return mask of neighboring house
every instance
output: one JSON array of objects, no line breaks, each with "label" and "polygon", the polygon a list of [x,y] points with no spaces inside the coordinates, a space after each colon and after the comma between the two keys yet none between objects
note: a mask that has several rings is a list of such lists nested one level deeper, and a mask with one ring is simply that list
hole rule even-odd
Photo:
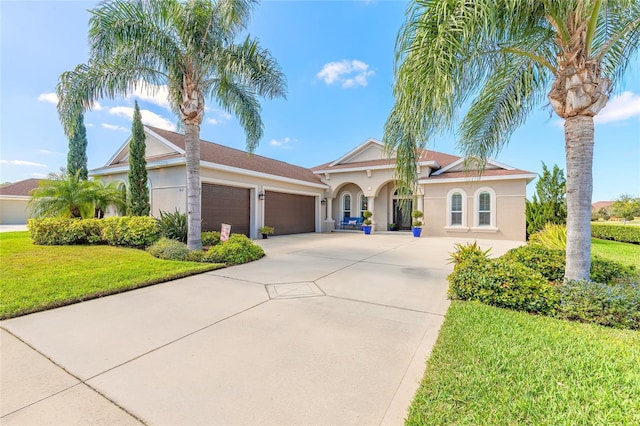
[{"label": "neighboring house", "polygon": [[36,189],[39,185],[40,179],[31,178],[26,180],[5,184],[0,187],[0,224],[26,224],[29,214],[27,205],[31,198],[29,194],[31,190]]},{"label": "neighboring house", "polygon": [[[221,223],[231,223],[232,231],[256,237],[258,228],[263,225],[275,226],[278,235],[308,232],[329,232],[339,227],[343,217],[361,217],[364,210],[373,211],[374,230],[383,231],[393,222],[401,229],[410,229],[411,218],[400,211],[395,178],[395,160],[385,157],[383,143],[370,139],[337,160],[308,169],[201,140],[202,220],[203,230],[219,230]],[[457,156],[424,150],[418,165],[419,191],[411,197],[412,210],[424,211],[423,236],[442,236],[526,240],[525,207],[526,184],[535,178],[535,174],[490,161],[482,175],[464,170],[463,160]],[[145,125],[147,161],[152,212],[157,217],[160,211],[186,210],[186,172],[183,135]],[[102,168],[90,171],[90,175],[127,185],[128,159],[128,140]]]},{"label": "neighboring house", "polygon": [[599,201],[592,204],[592,210],[596,212],[600,212],[603,208],[606,213],[610,215],[611,215],[611,207],[614,203],[614,201]]}]

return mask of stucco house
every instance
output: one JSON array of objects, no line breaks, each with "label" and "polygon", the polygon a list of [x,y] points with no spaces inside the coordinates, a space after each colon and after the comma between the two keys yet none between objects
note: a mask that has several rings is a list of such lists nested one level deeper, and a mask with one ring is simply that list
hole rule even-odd
[{"label": "stucco house", "polygon": [[[394,174],[395,160],[385,155],[382,143],[374,139],[369,139],[334,161],[309,169],[201,140],[202,222],[203,230],[218,230],[221,223],[231,223],[232,231],[256,237],[258,228],[264,225],[274,226],[278,235],[308,232],[330,232],[339,228],[343,217],[359,217],[365,209],[373,212],[374,231],[386,231],[392,222],[402,229],[410,229],[412,219],[401,213]],[[462,157],[424,150],[418,163],[419,189],[411,198],[412,210],[424,211],[423,236],[443,236],[521,240],[526,238],[525,209],[526,186],[537,175],[490,160],[482,174],[465,171]],[[160,211],[186,210],[186,172],[183,135],[145,125],[147,162],[152,213],[156,217]],[[126,186],[128,167],[128,139],[104,167],[90,171],[91,175]]]},{"label": "stucco house", "polygon": [[26,224],[29,214],[27,205],[31,198],[30,191],[38,187],[41,179],[32,178],[0,186],[0,224]]}]

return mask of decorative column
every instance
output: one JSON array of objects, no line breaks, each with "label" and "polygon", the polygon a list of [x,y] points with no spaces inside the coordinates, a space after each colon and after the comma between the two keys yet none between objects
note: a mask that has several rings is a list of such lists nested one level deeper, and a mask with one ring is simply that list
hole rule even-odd
[{"label": "decorative column", "polygon": [[332,204],[333,198],[328,197],[326,200],[326,205],[324,206],[326,209],[325,219],[322,228],[322,232],[326,233],[331,232],[335,229],[335,222],[332,217]]},{"label": "decorative column", "polygon": [[422,195],[418,194],[417,203],[417,210],[421,211],[424,215],[424,195]]},{"label": "decorative column", "polygon": [[326,220],[329,221],[333,220],[332,215],[332,202],[333,198],[326,198],[327,203],[326,206]]},{"label": "decorative column", "polygon": [[372,224],[374,231],[375,229],[375,225],[376,221],[374,209],[374,202],[375,198],[374,196],[370,196],[368,197],[367,198],[367,210],[371,211],[373,213],[372,220]]}]

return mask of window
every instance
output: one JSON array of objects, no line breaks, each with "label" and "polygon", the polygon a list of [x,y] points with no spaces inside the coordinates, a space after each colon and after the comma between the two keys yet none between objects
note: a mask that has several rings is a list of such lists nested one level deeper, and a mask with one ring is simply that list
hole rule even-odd
[{"label": "window", "polygon": [[462,196],[458,191],[451,196],[451,211],[450,226],[462,226],[462,216],[463,212],[462,205]]},{"label": "window", "polygon": [[490,193],[485,191],[480,193],[478,197],[478,226],[491,226],[491,197]]},{"label": "window", "polygon": [[343,213],[343,217],[351,217],[351,195],[347,193],[343,195],[343,209],[342,207]]},{"label": "window", "polygon": [[364,194],[360,194],[360,204],[359,202],[360,217],[363,217],[363,212],[367,210],[368,210],[368,202],[367,197],[364,196]]}]

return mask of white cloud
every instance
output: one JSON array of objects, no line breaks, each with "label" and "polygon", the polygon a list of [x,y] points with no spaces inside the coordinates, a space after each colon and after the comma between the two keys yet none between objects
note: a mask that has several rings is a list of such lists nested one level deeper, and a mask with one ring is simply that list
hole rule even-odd
[{"label": "white cloud", "polygon": [[99,102],[95,101],[94,100],[92,111],[99,111],[103,110],[103,108],[101,104]]},{"label": "white cloud", "polygon": [[281,148],[286,149],[290,149],[292,148],[291,143],[296,142],[295,138],[293,141],[290,137],[285,137],[279,140],[276,139],[272,139],[269,141],[269,145],[272,146]]},{"label": "white cloud", "polygon": [[38,178],[44,178],[48,176],[47,174],[39,173],[32,173],[31,176]]},{"label": "white cloud", "polygon": [[168,110],[171,110],[168,93],[168,85],[158,85],[148,84],[141,80],[136,81],[136,87],[133,93],[129,94],[127,98],[132,98],[134,97],[144,101],[150,102],[154,104],[162,107]]},{"label": "white cloud", "polygon": [[1,165],[2,164],[7,164],[19,166],[27,166],[44,167],[48,167],[48,166],[44,164],[27,161],[19,160],[0,160]]},{"label": "white cloud", "polygon": [[66,154],[64,154],[59,152],[55,152],[50,150],[44,149],[40,149],[36,151],[40,154],[47,155],[54,155],[61,156]]},{"label": "white cloud", "polygon": [[37,100],[39,101],[51,103],[55,105],[57,105],[58,101],[58,98],[56,93],[50,92],[52,93],[43,93],[38,96]]},{"label": "white cloud", "polygon": [[[144,109],[140,111],[142,120],[143,123],[152,126],[167,130],[174,131],[176,130],[176,126],[172,122],[165,118],[148,110]],[[134,109],[130,107],[119,106],[110,108],[108,112],[113,115],[124,117],[132,121]]]},{"label": "white cloud", "polygon": [[600,124],[624,121],[633,117],[640,117],[640,95],[629,91],[625,91],[609,100],[607,104],[594,119],[595,122]]},{"label": "white cloud", "polygon": [[85,123],[85,127],[94,127],[94,124],[92,123]]},{"label": "white cloud", "polygon": [[204,120],[208,123],[214,125],[220,124],[231,119],[231,115],[224,111],[216,108],[210,108],[205,105],[205,113],[210,113],[215,117],[209,117]]},{"label": "white cloud", "polygon": [[369,65],[359,60],[343,60],[340,62],[332,62],[325,64],[320,72],[316,76],[328,85],[339,83],[342,88],[362,87],[366,87],[368,83],[368,78],[374,74],[374,70],[369,70]]},{"label": "white cloud", "polygon": [[109,124],[107,123],[101,123],[101,126],[109,130],[114,130],[126,132],[128,132],[130,131],[126,128],[121,126]]}]

